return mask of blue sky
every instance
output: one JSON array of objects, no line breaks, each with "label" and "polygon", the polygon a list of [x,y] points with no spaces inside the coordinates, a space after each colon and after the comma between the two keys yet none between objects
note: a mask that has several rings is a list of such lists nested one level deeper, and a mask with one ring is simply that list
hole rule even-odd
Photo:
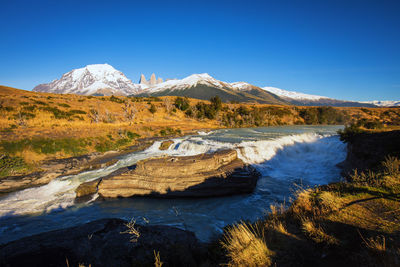
[{"label": "blue sky", "polygon": [[369,0],[349,1],[309,1],[305,0],[279,1],[216,1],[90,1],[36,1],[0,0],[1,5],[0,28],[0,84],[28,90],[41,83],[45,83],[60,78],[63,73],[89,64],[108,63],[124,73],[129,78],[136,82],[142,72],[148,77],[152,73],[164,78],[182,78],[194,73],[206,72],[218,79],[229,82],[244,81],[260,86],[273,86],[285,89],[349,100],[400,100],[400,1]]}]

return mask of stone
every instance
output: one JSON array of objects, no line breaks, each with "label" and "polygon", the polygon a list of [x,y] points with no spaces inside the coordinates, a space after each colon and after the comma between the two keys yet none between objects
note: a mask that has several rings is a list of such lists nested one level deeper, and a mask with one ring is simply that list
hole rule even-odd
[{"label": "stone", "polygon": [[238,159],[236,150],[226,150],[217,152],[210,154],[203,154],[195,156],[181,157],[168,157],[156,158],[139,161],[136,165],[118,170],[106,177],[104,177],[98,185],[98,194],[104,198],[128,197],[139,196],[172,197],[206,197],[250,193],[254,190],[260,174],[252,167],[244,164],[242,160]]},{"label": "stone", "polygon": [[159,77],[157,80],[157,84],[163,83],[163,79]]},{"label": "stone", "polygon": [[167,150],[174,142],[171,140],[166,140],[168,141],[163,141],[160,145],[159,150]]},{"label": "stone", "polygon": [[95,266],[154,266],[154,251],[159,252],[161,260],[167,266],[198,266],[207,256],[207,252],[192,232],[166,226],[134,225],[139,233],[138,238],[127,233],[127,221],[111,218],[113,219],[102,219],[85,224],[69,228],[47,232],[23,238],[0,246],[0,266],[77,266],[81,264]]},{"label": "stone", "polygon": [[77,196],[78,198],[86,196],[95,194],[97,191],[98,184],[100,183],[101,179],[96,179],[96,180],[88,182],[83,183],[79,185],[77,189],[75,190],[76,194],[76,198]]}]

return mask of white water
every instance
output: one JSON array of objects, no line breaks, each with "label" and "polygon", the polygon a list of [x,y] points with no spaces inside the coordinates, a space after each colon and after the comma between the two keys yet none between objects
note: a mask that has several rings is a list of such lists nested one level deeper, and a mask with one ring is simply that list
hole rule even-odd
[{"label": "white water", "polygon": [[[334,166],[345,158],[345,147],[334,134],[338,127],[298,127],[280,127],[226,130],[221,130],[189,137],[173,139],[174,143],[165,151],[158,150],[160,142],[156,142],[145,151],[128,155],[118,161],[115,165],[102,169],[56,179],[44,186],[24,190],[10,194],[0,199],[0,243],[29,234],[73,225],[105,217],[118,217],[128,219],[132,217],[147,217],[152,224],[167,224],[195,231],[200,238],[207,239],[214,232],[218,232],[222,227],[239,219],[255,219],[262,216],[271,203],[282,201],[290,195],[293,183],[310,185],[327,183],[339,179],[339,170]],[[247,163],[255,165],[262,174],[254,193],[250,195],[198,200],[156,200],[143,198],[96,202],[96,197],[85,203],[75,203],[75,190],[81,183],[105,176],[121,167],[132,165],[139,160],[164,154],[186,156],[215,151],[228,148],[237,149],[240,158]]]}]

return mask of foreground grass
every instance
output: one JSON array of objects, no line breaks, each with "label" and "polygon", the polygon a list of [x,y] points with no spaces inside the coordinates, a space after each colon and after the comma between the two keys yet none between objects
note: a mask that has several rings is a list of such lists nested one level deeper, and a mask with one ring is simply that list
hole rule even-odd
[{"label": "foreground grass", "polygon": [[291,206],[287,208],[271,206],[271,214],[265,219],[252,224],[242,223],[226,228],[224,237],[220,240],[227,266],[396,266],[400,266],[400,177],[399,166],[400,161],[396,158],[390,157],[382,165],[381,171],[374,173],[370,172],[361,174],[355,173],[352,177],[352,182],[343,182],[310,189],[305,189],[298,191]]}]

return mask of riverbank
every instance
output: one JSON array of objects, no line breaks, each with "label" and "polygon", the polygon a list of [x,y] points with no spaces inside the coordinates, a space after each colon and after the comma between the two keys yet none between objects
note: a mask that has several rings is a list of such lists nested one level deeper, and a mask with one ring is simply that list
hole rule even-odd
[{"label": "riverbank", "polygon": [[[265,219],[252,223],[240,223],[226,228],[224,236],[215,243],[216,246],[221,245],[223,249],[217,256],[221,261],[229,266],[399,266],[400,262],[400,157],[398,131],[378,133],[354,133],[351,139],[347,140],[349,148],[347,158],[344,165],[353,170],[347,182],[340,182],[314,188],[301,189],[296,192],[294,201],[288,208],[283,205],[270,207],[271,212]],[[363,172],[353,171],[360,166],[359,161],[363,161]],[[369,161],[365,161],[364,155],[370,155]],[[374,151],[380,151],[374,159]],[[384,161],[377,164],[383,155]],[[392,144],[392,146],[382,146],[382,144]]]}]

